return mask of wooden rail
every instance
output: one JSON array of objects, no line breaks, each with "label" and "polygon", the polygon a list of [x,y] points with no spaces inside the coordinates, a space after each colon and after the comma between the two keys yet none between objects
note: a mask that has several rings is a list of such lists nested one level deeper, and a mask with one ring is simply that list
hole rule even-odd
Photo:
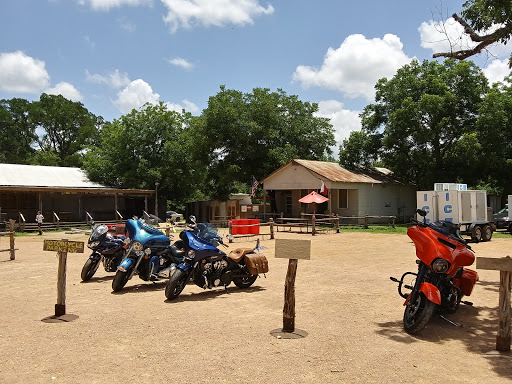
[{"label": "wooden rail", "polygon": [[15,260],[15,251],[17,250],[15,247],[14,230],[15,224],[15,220],[10,219],[9,222],[9,232],[0,232],[0,236],[9,236],[10,240],[10,245],[8,249],[0,249],[0,252],[10,252],[10,260]]}]

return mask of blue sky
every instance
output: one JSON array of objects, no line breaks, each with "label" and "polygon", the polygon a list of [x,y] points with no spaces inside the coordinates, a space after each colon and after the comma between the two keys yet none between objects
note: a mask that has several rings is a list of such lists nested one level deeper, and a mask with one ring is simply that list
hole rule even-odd
[{"label": "blue sky", "polygon": [[[352,131],[360,128],[359,114],[366,105],[374,101],[373,87],[378,79],[385,76],[391,78],[399,68],[413,59],[431,59],[433,52],[449,50],[448,37],[462,43],[460,28],[447,16],[461,11],[463,0],[361,0],[354,2],[334,0],[82,0],[0,0],[0,99],[21,98],[37,100],[42,92],[60,94],[72,100],[82,102],[89,111],[110,121],[148,102],[165,102],[170,109],[184,109],[198,116],[207,105],[208,98],[218,93],[220,85],[250,93],[254,87],[280,88],[303,101],[320,103],[319,115],[330,118],[339,143]],[[510,46],[497,46],[473,59],[493,83],[509,74],[507,60],[511,51]],[[448,34],[438,33],[443,26]]]}]

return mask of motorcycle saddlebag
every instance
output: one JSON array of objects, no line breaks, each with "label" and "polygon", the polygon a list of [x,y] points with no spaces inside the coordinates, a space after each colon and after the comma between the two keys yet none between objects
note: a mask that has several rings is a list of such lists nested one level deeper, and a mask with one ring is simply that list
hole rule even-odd
[{"label": "motorcycle saddlebag", "polygon": [[250,274],[254,275],[262,273],[267,273],[269,271],[267,258],[265,256],[258,253],[245,254],[245,263],[248,270]]}]

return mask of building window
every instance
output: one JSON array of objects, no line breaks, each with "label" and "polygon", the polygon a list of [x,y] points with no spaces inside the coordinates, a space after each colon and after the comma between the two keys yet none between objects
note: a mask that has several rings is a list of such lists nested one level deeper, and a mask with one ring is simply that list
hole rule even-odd
[{"label": "building window", "polygon": [[348,189],[339,189],[338,192],[338,208],[343,209],[347,209],[348,207]]}]

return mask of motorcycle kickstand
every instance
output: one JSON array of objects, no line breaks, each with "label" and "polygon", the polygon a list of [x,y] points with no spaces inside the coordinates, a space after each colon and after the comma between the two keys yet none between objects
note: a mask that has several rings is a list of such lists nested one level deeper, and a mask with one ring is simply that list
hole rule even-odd
[{"label": "motorcycle kickstand", "polygon": [[454,322],[451,320],[442,315],[439,315],[440,318],[446,321],[452,325],[458,327],[463,327],[463,324],[462,323],[458,324],[459,323]]}]

